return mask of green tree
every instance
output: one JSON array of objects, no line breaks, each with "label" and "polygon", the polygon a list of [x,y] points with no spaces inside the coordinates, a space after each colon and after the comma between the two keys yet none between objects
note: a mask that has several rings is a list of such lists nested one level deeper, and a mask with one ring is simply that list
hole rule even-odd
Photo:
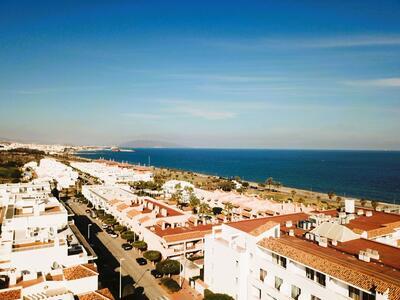
[{"label": "green tree", "polygon": [[207,289],[205,289],[204,292],[204,300],[233,300],[235,299],[226,294],[218,293],[214,293],[211,291]]},{"label": "green tree", "polygon": [[132,231],[126,231],[121,234],[121,238],[130,242],[134,241],[135,239],[135,233]]},{"label": "green tree", "polygon": [[210,206],[208,204],[203,202],[203,204],[202,202],[199,206],[199,213],[201,216],[205,216],[204,215],[209,213],[210,211]]},{"label": "green tree", "polygon": [[165,275],[178,275],[180,272],[182,267],[179,261],[175,260],[167,259],[162,261],[161,261],[156,264],[156,270],[162,274]]},{"label": "green tree", "polygon": [[270,177],[266,179],[265,183],[268,187],[269,192],[271,189],[271,187],[274,183],[274,181],[272,177]]},{"label": "green tree", "polygon": [[133,243],[132,242],[132,246],[137,249],[141,251],[146,251],[148,246],[146,242],[142,241],[137,241]]},{"label": "green tree", "polygon": [[335,193],[331,191],[332,192],[328,192],[327,194],[329,199],[332,200],[335,195]]},{"label": "green tree", "polygon": [[377,208],[379,203],[376,201],[371,201],[371,205],[374,210],[376,210],[376,208]]},{"label": "green tree", "polygon": [[361,206],[364,207],[365,206],[367,202],[366,199],[362,198],[361,197],[360,202]]},{"label": "green tree", "polygon": [[336,199],[336,203],[339,204],[342,202],[342,198],[339,196],[337,196]]},{"label": "green tree", "polygon": [[297,192],[295,190],[291,190],[291,198],[294,203],[295,201],[295,196]]},{"label": "green tree", "polygon": [[178,292],[181,288],[177,282],[171,278],[162,278],[161,280],[161,284],[165,286],[170,292]]},{"label": "green tree", "polygon": [[221,214],[223,210],[223,208],[219,207],[213,207],[212,210],[213,214],[216,215]]},{"label": "green tree", "polygon": [[161,253],[159,251],[151,250],[150,250],[143,253],[143,257],[152,262],[155,263],[160,261],[162,257]]},{"label": "green tree", "polygon": [[234,208],[233,204],[230,202],[228,202],[224,204],[224,209],[228,217],[231,217],[233,208]]},{"label": "green tree", "polygon": [[196,211],[198,206],[200,205],[200,201],[193,192],[192,194],[191,192],[189,200],[189,206],[193,209],[191,210]]},{"label": "green tree", "polygon": [[115,231],[122,232],[126,231],[127,227],[126,229],[126,226],[123,226],[118,224],[119,225],[115,225],[114,228]]}]

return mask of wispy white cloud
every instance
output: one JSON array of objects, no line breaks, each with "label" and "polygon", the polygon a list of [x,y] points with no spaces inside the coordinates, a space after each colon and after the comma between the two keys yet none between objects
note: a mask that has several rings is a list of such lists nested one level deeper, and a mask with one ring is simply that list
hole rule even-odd
[{"label": "wispy white cloud", "polygon": [[199,74],[193,73],[173,73],[171,74],[167,74],[163,75],[163,77],[183,79],[195,79],[211,81],[231,82],[234,83],[246,83],[267,82],[281,80],[284,78],[276,76],[245,76],[241,75],[223,74],[205,74],[197,73]]},{"label": "wispy white cloud", "polygon": [[383,87],[381,88],[390,87],[400,87],[400,77],[392,77],[390,78],[381,78],[375,79],[361,80],[357,80],[345,81],[344,83],[347,85],[353,86],[372,87]]},{"label": "wispy white cloud", "polygon": [[173,113],[185,116],[189,116],[196,117],[209,120],[220,120],[229,119],[233,118],[237,116],[237,112],[225,109],[221,107],[214,102],[206,101],[177,100],[165,99],[160,99],[159,102],[165,106],[164,108],[167,113]]},{"label": "wispy white cloud", "polygon": [[78,92],[76,91],[95,90],[100,89],[103,87],[97,86],[71,86],[69,87],[64,87],[44,88],[32,88],[28,89],[10,90],[9,92],[21,95],[39,95],[46,94],[59,93]]},{"label": "wispy white cloud", "polygon": [[213,46],[222,47],[230,49],[245,50],[256,50],[279,49],[313,48],[318,49],[343,48],[366,47],[391,46],[400,46],[400,35],[387,35],[366,34],[362,35],[342,35],[326,37],[327,36],[317,37],[287,37],[283,38],[271,37],[266,37],[251,39],[225,39],[201,40],[200,42],[206,45]]},{"label": "wispy white cloud", "polygon": [[165,116],[165,115],[154,113],[122,113],[121,115],[125,117],[133,118],[137,119],[154,120],[158,120],[166,117]]}]

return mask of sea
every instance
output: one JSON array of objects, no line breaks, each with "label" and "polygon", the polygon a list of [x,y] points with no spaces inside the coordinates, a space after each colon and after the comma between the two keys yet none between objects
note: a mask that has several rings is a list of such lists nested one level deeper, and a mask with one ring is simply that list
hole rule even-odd
[{"label": "sea", "polygon": [[285,186],[321,192],[325,193],[330,192],[346,197],[353,197],[371,199],[391,203],[400,204],[400,151],[358,151],[336,150],[277,150],[255,149],[215,149],[171,148],[138,148],[133,152],[91,151],[83,151],[76,154],[79,156],[94,159],[102,158],[123,162],[184,170],[225,177],[231,177],[238,176],[242,179],[257,182],[264,182],[269,176],[280,182]]}]

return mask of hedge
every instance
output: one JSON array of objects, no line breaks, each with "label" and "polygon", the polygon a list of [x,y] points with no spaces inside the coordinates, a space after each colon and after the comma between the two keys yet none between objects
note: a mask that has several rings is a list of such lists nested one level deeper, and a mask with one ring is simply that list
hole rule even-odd
[{"label": "hedge", "polygon": [[181,289],[179,285],[176,281],[172,279],[167,277],[168,278],[162,278],[161,281],[162,285],[164,285],[168,290],[172,292],[176,292],[180,290]]}]

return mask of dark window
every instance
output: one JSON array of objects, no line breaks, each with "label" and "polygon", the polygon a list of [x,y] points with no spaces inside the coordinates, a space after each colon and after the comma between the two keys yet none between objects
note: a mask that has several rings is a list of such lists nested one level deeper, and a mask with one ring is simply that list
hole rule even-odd
[{"label": "dark window", "polygon": [[360,295],[361,297],[361,291],[358,289],[351,286],[349,286],[349,298],[356,300],[360,300],[361,299]]},{"label": "dark window", "polygon": [[324,274],[317,272],[316,273],[317,281],[320,285],[325,286],[326,286],[326,276]]},{"label": "dark window", "polygon": [[311,269],[306,267],[306,277],[312,280],[314,280],[314,277],[315,271]]},{"label": "dark window", "polygon": [[292,285],[291,292],[291,297],[296,300],[298,300],[300,296],[301,292],[301,289],[294,285]]}]

